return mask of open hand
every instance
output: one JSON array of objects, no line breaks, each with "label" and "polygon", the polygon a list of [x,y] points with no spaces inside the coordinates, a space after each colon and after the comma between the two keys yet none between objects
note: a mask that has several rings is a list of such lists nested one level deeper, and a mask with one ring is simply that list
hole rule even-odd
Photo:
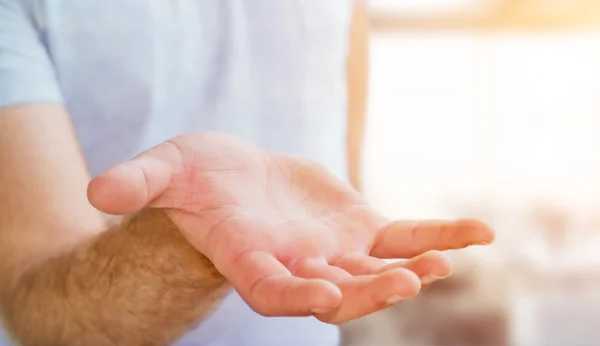
[{"label": "open hand", "polygon": [[[194,133],[181,136],[146,151],[127,163],[116,165],[90,183],[88,194],[92,204],[102,211],[113,214],[130,214],[147,207],[164,208],[188,240],[211,260],[253,310],[265,316],[300,316],[313,315],[325,322],[339,324],[365,315],[417,294],[423,286],[450,275],[450,261],[441,251],[492,242],[495,234],[485,225],[475,220],[443,221],[389,221],[370,208],[359,193],[327,172],[323,167],[305,159],[264,150],[229,135],[213,133]],[[409,259],[388,265],[383,259]]]}]

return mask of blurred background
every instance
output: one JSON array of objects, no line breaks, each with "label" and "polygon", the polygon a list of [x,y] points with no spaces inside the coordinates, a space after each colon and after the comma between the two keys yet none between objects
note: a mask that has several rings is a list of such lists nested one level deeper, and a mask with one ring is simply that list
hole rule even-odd
[{"label": "blurred background", "polygon": [[343,327],[346,346],[378,345],[429,346],[600,346],[600,0],[371,0],[371,69],[365,164],[365,193],[372,204],[392,218],[478,217],[497,229],[497,242],[489,248],[474,248],[452,254],[456,267],[452,278],[428,288],[416,298]]}]

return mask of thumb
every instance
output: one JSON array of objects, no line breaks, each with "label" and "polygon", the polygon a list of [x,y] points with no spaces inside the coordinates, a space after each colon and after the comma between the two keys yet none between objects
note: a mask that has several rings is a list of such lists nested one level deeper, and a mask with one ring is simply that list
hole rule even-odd
[{"label": "thumb", "polygon": [[139,155],[130,162],[117,164],[95,178],[89,183],[87,192],[90,203],[99,210],[105,213],[116,215],[122,215],[134,213],[144,208],[161,196],[169,188],[172,178],[182,165],[180,157],[177,152],[173,153],[173,146],[164,143]]}]

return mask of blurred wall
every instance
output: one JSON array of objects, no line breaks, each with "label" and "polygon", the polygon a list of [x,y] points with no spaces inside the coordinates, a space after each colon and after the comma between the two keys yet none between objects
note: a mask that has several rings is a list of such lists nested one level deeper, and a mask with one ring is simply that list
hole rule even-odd
[{"label": "blurred wall", "polygon": [[565,346],[592,346],[600,343],[600,333],[593,327],[600,300],[600,201],[600,30],[600,1],[526,0],[444,2],[430,0],[389,7],[383,2],[374,2],[375,20],[372,41],[370,93],[364,174],[366,195],[374,206],[393,218],[431,218],[468,216],[481,218],[496,228],[499,240],[489,249],[476,248],[453,255],[458,264],[453,281],[425,291],[417,298],[347,327],[349,345],[466,345]]}]

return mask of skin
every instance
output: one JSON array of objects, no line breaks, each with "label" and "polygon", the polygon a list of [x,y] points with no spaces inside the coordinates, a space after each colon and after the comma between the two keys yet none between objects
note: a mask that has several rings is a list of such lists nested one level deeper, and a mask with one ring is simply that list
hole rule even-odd
[{"label": "skin", "polygon": [[207,258],[200,253],[185,240],[177,228],[165,213],[159,210],[145,210],[125,220],[121,225],[113,227],[81,244],[71,251],[49,259],[33,267],[22,275],[11,291],[3,296],[3,307],[5,311],[7,327],[22,345],[164,345],[171,344],[217,307],[219,301],[228,291],[228,284]]},{"label": "skin", "polygon": [[[195,133],[181,136],[142,153],[131,162],[118,165],[91,181],[67,112],[59,105],[39,103],[0,109],[0,210],[0,303],[7,328],[22,345],[163,345],[175,341],[210,313],[227,290],[229,281],[255,311],[266,316],[315,316],[325,322],[337,324],[376,311],[402,299],[414,296],[421,287],[449,274],[451,265],[443,254],[436,251],[492,241],[492,230],[477,221],[439,222],[390,222],[369,208],[359,194],[311,161],[263,150],[228,135]],[[130,215],[119,224],[110,228],[96,208],[108,214]],[[380,258],[412,258],[403,264],[386,265]]]},{"label": "skin", "polygon": [[[330,174],[319,164],[297,157],[263,150],[235,137],[218,133],[193,133],[178,137],[149,150],[127,164],[117,165],[91,182],[89,190],[90,199],[97,208],[111,214],[132,213],[147,206],[164,209],[191,244],[207,256],[255,311],[266,316],[315,316],[325,322],[338,324],[360,317],[417,294],[422,286],[420,281],[446,277],[450,272],[450,265],[443,253],[427,251],[457,249],[476,243],[487,243],[493,240],[493,232],[485,225],[472,219],[453,222],[430,221],[422,222],[388,220],[369,207],[359,193]],[[413,258],[407,263],[387,265],[383,258]]]}]

